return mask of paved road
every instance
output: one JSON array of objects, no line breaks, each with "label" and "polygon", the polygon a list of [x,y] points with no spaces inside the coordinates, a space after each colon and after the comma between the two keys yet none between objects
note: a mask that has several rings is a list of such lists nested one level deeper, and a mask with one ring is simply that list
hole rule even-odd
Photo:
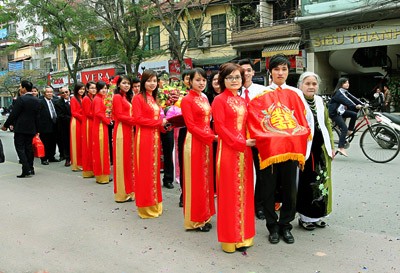
[{"label": "paved road", "polygon": [[[52,163],[48,166],[43,166],[36,160],[36,175],[28,179],[19,179],[15,177],[20,171],[12,144],[12,133],[0,131],[0,136],[6,148],[7,161],[0,166],[0,273],[17,273],[45,271],[50,273],[77,272],[87,273],[98,272],[126,273],[135,272],[256,272],[343,273],[400,272],[400,156],[390,163],[384,164],[372,163],[365,158],[356,144],[349,149],[350,158],[338,157],[333,163],[334,195],[334,204],[328,227],[311,232],[300,229],[295,220],[293,232],[296,242],[291,246],[282,241],[277,245],[268,244],[265,222],[257,220],[255,244],[244,256],[240,253],[228,254],[223,253],[217,240],[215,228],[210,233],[184,232],[182,210],[177,206],[179,193],[178,187],[172,190],[163,189],[164,201],[164,213],[160,218],[143,220],[138,217],[134,203],[117,204],[113,200],[112,184],[99,185],[92,179],[83,180],[78,173],[72,172],[61,163]],[[211,223],[216,227],[215,217]]]}]

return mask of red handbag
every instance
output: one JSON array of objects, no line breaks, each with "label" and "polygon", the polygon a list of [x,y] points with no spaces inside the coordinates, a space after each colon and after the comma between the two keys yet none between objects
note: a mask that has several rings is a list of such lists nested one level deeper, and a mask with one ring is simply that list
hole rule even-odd
[{"label": "red handbag", "polygon": [[38,134],[33,138],[32,142],[34,154],[34,157],[36,157],[40,158],[45,156],[45,151],[44,146]]}]

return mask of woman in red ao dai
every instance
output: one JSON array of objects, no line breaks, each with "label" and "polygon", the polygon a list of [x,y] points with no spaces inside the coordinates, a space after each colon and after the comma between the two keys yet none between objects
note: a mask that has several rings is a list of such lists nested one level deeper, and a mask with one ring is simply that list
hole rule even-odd
[{"label": "woman in red ao dai", "polygon": [[133,162],[134,158],[133,151],[133,133],[134,119],[132,115],[132,107],[131,102],[133,95],[131,88],[132,84],[132,80],[127,76],[120,76],[116,84],[117,86],[112,103],[112,111],[115,124],[113,132],[113,154],[114,166],[113,170],[114,176],[114,200],[117,202],[125,202],[134,200],[134,185]]},{"label": "woman in red ao dai", "polygon": [[189,230],[194,229],[205,232],[209,231],[212,226],[210,222],[211,218],[215,213],[213,177],[213,161],[212,142],[218,138],[210,128],[211,112],[211,108],[207,98],[202,92],[205,88],[207,83],[206,74],[204,70],[200,68],[196,68],[190,74],[190,82],[191,88],[188,94],[182,99],[181,106],[183,115],[187,129],[187,133],[183,147],[184,189],[183,197],[184,197],[183,207],[184,215],[184,227]]},{"label": "woman in red ao dai", "polygon": [[215,130],[218,135],[217,162],[216,166],[217,196],[217,204],[218,208],[217,217],[217,224],[218,241],[221,242],[222,250],[229,253],[234,252],[237,250],[241,251],[253,245],[253,240],[255,233],[254,196],[253,178],[252,155],[250,147],[255,145],[255,139],[246,139],[246,131],[247,109],[245,100],[238,95],[238,91],[241,89],[244,76],[244,71],[239,65],[231,63],[226,63],[220,67],[219,76],[219,84],[223,92],[214,98],[212,108],[215,125]]},{"label": "woman in red ao dai", "polygon": [[157,75],[155,71],[149,70],[145,70],[142,75],[139,95],[134,96],[132,103],[133,113],[136,126],[136,131],[134,148],[135,158],[134,162],[135,180],[135,193],[136,203],[138,210],[139,217],[144,218],[152,218],[159,217],[162,213],[162,196],[160,178],[160,154],[161,150],[160,139],[160,131],[167,121],[161,117],[161,107],[156,103],[157,91]]}]

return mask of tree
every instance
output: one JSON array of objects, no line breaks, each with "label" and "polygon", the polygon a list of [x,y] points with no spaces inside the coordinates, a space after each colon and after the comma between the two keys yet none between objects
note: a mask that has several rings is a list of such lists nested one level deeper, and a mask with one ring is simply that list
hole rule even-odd
[{"label": "tree", "polygon": [[11,71],[5,74],[0,76],[0,93],[6,93],[12,97],[16,96],[18,92],[18,88],[21,80],[28,80],[32,82],[34,82],[39,85],[40,83],[44,81],[44,80],[41,76],[39,71],[35,70],[19,70],[15,71]]},{"label": "tree", "polygon": [[[199,41],[203,34],[202,31],[203,24],[207,9],[212,0],[197,0],[175,1],[167,1],[151,0],[156,8],[158,18],[167,32],[169,33],[170,40],[168,49],[170,52],[172,59],[177,59],[179,62],[181,67],[184,68],[184,56],[190,44],[194,42],[195,44]],[[188,29],[192,29],[193,36],[188,37]],[[195,18],[192,17],[193,12],[201,15]],[[183,39],[179,38],[182,33]],[[185,69],[181,69],[182,72]]]},{"label": "tree", "polygon": [[[87,37],[96,30],[99,24],[96,17],[91,9],[83,5],[82,1],[78,0],[70,0],[66,1],[60,0],[16,0],[16,7],[20,7],[19,20],[21,21],[25,20],[28,24],[25,32],[28,36],[30,42],[37,42],[38,33],[37,32],[37,26],[43,27],[43,31],[50,43],[48,50],[55,50],[61,45],[63,59],[67,67],[70,76],[76,83],[77,79],[78,65],[82,55],[81,40]],[[68,45],[72,46],[75,53],[73,57],[68,55]]]},{"label": "tree", "polygon": [[103,53],[105,50],[109,54],[117,54],[120,61],[126,66],[127,74],[133,74],[132,68],[132,64],[135,63],[137,68],[135,70],[137,73],[139,64],[142,59],[151,55],[151,52],[145,50],[145,43],[141,43],[142,39],[145,34],[149,23],[153,18],[152,8],[147,0],[137,1],[131,1],[117,0],[113,1],[105,0],[85,0],[91,5],[97,7],[94,10],[98,17],[107,25],[109,30],[104,35],[105,39],[103,41],[101,46]]}]

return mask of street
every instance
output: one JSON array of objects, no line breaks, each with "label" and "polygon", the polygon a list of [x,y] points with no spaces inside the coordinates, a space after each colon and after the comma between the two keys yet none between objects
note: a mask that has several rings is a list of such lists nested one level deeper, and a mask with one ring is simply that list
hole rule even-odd
[{"label": "street", "polygon": [[0,165],[0,273],[32,273],[37,272],[60,273],[81,273],[180,272],[226,272],[245,273],[256,272],[287,273],[291,272],[308,273],[373,273],[400,272],[400,156],[391,162],[384,164],[373,163],[363,155],[356,139],[348,151],[349,157],[337,156],[333,163],[333,212],[327,220],[329,226],[324,229],[317,229],[311,232],[300,228],[296,218],[293,222],[293,232],[296,242],[291,246],[282,241],[275,246],[268,242],[265,221],[256,220],[255,245],[247,250],[247,254],[239,253],[227,254],[222,251],[216,235],[216,217],[212,219],[213,229],[208,233],[184,231],[182,209],[177,206],[180,192],[178,183],[173,190],[163,188],[163,215],[156,219],[140,219],[137,214],[135,203],[114,203],[112,183],[105,185],[96,184],[94,179],[82,179],[80,172],[73,172],[62,163],[52,163],[48,166],[40,166],[40,160],[35,159],[35,176],[23,179],[16,178],[21,172],[13,145],[13,133],[0,131],[0,135],[5,149],[6,162]]}]

